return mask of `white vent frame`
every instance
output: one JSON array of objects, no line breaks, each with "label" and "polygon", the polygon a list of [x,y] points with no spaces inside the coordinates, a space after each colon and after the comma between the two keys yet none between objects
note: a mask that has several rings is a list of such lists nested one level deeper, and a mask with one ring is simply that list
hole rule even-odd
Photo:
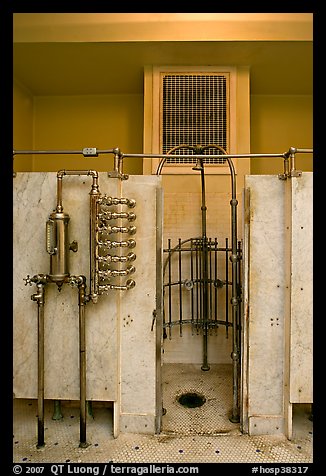
[{"label": "white vent frame", "polygon": [[[150,153],[157,154],[162,153],[162,121],[163,77],[168,74],[177,75],[193,74],[196,75],[224,75],[228,80],[227,106],[228,114],[228,140],[229,148],[228,153],[233,154],[237,153],[237,128],[236,114],[237,106],[236,102],[237,84],[237,68],[233,66],[153,66],[145,69],[145,82],[144,99],[145,103],[144,120],[144,153]],[[162,174],[197,174],[192,170],[193,164],[165,164],[162,170]],[[205,164],[205,173],[209,174],[220,175],[230,174],[230,170],[227,162],[223,164]],[[151,161],[151,174],[155,174],[160,160],[153,158]],[[237,159],[232,159],[236,170],[237,168]],[[151,136],[149,140],[148,136],[149,132]],[[147,96],[151,95],[150,100]],[[148,106],[151,101],[149,109]]]}]

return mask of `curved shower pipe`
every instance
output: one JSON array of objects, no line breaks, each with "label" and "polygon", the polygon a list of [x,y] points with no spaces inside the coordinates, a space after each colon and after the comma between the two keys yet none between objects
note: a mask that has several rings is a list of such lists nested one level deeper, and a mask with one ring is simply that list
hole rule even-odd
[{"label": "curved shower pipe", "polygon": [[[239,303],[240,299],[238,293],[237,280],[236,282],[238,268],[239,256],[237,250],[237,209],[238,201],[236,197],[236,177],[234,165],[231,158],[223,148],[215,144],[211,144],[204,146],[190,146],[183,144],[172,149],[167,152],[166,156],[162,158],[158,166],[156,174],[159,176],[162,172],[163,167],[169,155],[178,149],[183,148],[193,149],[196,153],[197,163],[193,169],[201,172],[202,203],[201,207],[202,213],[202,229],[203,251],[203,269],[204,283],[203,308],[204,320],[206,324],[204,331],[203,350],[203,359],[202,370],[209,370],[207,358],[207,339],[208,335],[207,322],[207,275],[206,219],[205,183],[204,174],[204,165],[203,160],[205,157],[202,152],[209,148],[215,148],[222,152],[223,157],[228,163],[231,176],[231,253],[230,260],[232,264],[232,296],[231,300],[232,310],[232,329],[233,327],[232,351],[231,355],[233,367],[233,398],[232,413],[229,419],[233,422],[239,422],[240,418],[239,411],[239,348],[237,327],[238,325]],[[193,155],[188,155],[188,157],[193,157]]]}]

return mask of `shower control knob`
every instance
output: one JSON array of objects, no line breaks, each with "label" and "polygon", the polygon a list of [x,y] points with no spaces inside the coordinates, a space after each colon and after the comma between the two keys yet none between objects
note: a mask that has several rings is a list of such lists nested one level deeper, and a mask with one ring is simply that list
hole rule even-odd
[{"label": "shower control knob", "polygon": [[132,289],[135,287],[136,283],[134,280],[130,279],[128,281],[127,279],[126,286],[127,290]]},{"label": "shower control knob", "polygon": [[133,199],[128,199],[128,203],[127,204],[129,208],[134,208],[136,205],[136,201]]},{"label": "shower control knob", "polygon": [[27,277],[22,279],[25,281],[25,287],[28,283],[31,287],[34,284],[32,283],[38,284],[36,285],[41,284],[45,285],[48,281],[48,275],[40,274],[36,274],[38,275],[34,275],[31,279],[30,275],[27,275]]},{"label": "shower control knob", "polygon": [[30,287],[31,285],[32,287],[33,283],[31,279],[30,280],[30,275],[27,275],[27,277],[22,279],[25,281],[25,285],[26,287],[29,283]]}]

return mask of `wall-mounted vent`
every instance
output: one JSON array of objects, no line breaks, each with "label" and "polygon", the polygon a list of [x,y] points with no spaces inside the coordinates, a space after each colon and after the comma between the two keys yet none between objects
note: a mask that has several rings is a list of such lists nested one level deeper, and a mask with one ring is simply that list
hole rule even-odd
[{"label": "wall-mounted vent", "polygon": [[[161,152],[168,153],[172,148],[185,144],[192,146],[200,145],[206,147],[212,144],[218,145],[228,152],[229,148],[229,77],[228,73],[222,74],[195,73],[191,74],[176,74],[162,73],[161,138]],[[196,159],[186,158],[172,158],[167,160],[167,165],[187,165],[196,163]],[[204,163],[212,165],[225,164],[225,158],[204,158]],[[185,147],[175,150],[175,155],[181,155],[195,153]],[[221,152],[215,147],[205,148],[204,154],[212,154],[217,155]]]},{"label": "wall-mounted vent", "polygon": [[[230,169],[227,160],[223,158],[223,151],[230,154],[249,149],[248,141],[250,124],[249,119],[249,71],[248,67],[222,66],[211,66],[145,66],[144,85],[144,153],[158,154],[171,152],[172,149],[183,144],[193,147],[202,146],[203,155],[214,155],[219,157],[204,159],[206,174],[230,174]],[[196,159],[172,157],[166,159],[162,174],[197,174],[193,169]],[[150,162],[144,159],[143,173],[156,173],[160,158],[151,158]],[[197,154],[189,148],[180,148],[173,151],[173,155],[190,155]],[[237,164],[237,158],[233,162],[236,170]],[[211,145],[216,147],[207,147]]]}]

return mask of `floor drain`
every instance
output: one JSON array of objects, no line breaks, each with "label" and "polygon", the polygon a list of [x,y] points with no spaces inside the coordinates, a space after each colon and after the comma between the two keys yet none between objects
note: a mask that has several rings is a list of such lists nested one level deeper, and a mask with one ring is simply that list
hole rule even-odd
[{"label": "floor drain", "polygon": [[189,408],[193,408],[202,406],[206,401],[205,397],[197,393],[186,393],[184,394],[183,394],[177,398],[178,402],[182,405]]}]

